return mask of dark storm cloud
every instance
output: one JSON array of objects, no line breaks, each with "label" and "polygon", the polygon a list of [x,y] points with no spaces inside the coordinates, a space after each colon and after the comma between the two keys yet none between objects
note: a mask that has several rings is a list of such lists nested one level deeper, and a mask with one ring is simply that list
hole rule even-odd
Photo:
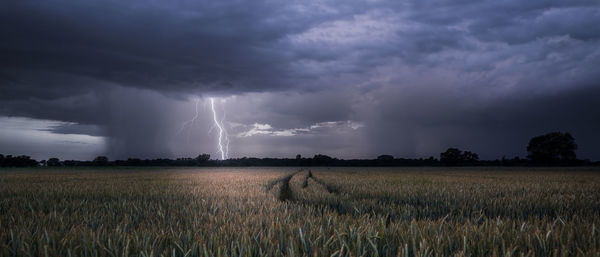
[{"label": "dark storm cloud", "polygon": [[589,87],[566,92],[558,92],[539,97],[529,94],[513,95],[492,99],[481,96],[480,99],[467,99],[450,89],[437,88],[433,96],[431,89],[421,88],[409,91],[383,90],[386,95],[378,95],[379,104],[366,112],[365,125],[367,138],[372,142],[373,151],[381,151],[403,156],[438,156],[440,151],[449,147],[458,147],[482,153],[482,158],[498,158],[504,155],[508,157],[524,156],[527,142],[533,136],[555,131],[569,131],[578,137],[580,156],[587,158],[597,158],[599,138],[595,132],[600,125],[596,117],[600,115],[597,100],[600,95],[600,90],[596,87]]},{"label": "dark storm cloud", "polygon": [[[531,136],[553,130],[567,130],[576,135],[583,157],[600,158],[599,138],[592,131],[600,129],[597,97],[600,78],[600,30],[594,28],[600,23],[600,4],[595,1],[283,1],[42,1],[5,2],[0,9],[0,115],[56,120],[76,123],[55,128],[55,133],[76,133],[107,136],[107,152],[116,156],[154,156],[195,153],[213,148],[212,135],[191,135],[200,143],[188,146],[182,135],[173,136],[190,114],[190,100],[194,95],[237,96],[226,101],[227,119],[240,129],[251,129],[254,124],[268,124],[275,131],[292,131],[325,122],[353,122],[364,124],[363,128],[341,131],[333,129],[282,137],[271,134],[236,139],[240,155],[253,155],[308,153],[312,149],[338,156],[371,157],[383,152],[410,157],[434,155],[450,145],[473,149],[487,158],[523,153],[523,145]],[[204,116],[198,130],[209,130],[211,120]]]},{"label": "dark storm cloud", "polygon": [[[74,95],[65,94],[69,96],[58,97],[55,99],[45,99],[23,95],[21,99],[11,99],[2,101],[0,107],[0,114],[11,116],[17,116],[64,121],[95,125],[105,125],[108,119],[105,112],[106,94],[101,94],[93,92]],[[61,93],[61,89],[55,93]]]},{"label": "dark storm cloud", "polygon": [[[113,1],[74,2],[70,1],[19,1],[5,4],[1,12],[0,30],[3,35],[2,48],[3,52],[2,69],[9,74],[14,70],[35,75],[39,71],[61,73],[95,78],[138,87],[171,90],[199,88],[218,90],[255,90],[268,86],[275,87],[274,81],[264,75],[271,72],[282,72],[277,64],[282,57],[271,54],[273,43],[288,30],[279,23],[270,23],[260,18],[262,14],[257,9],[268,11],[269,6],[258,3],[247,5],[228,3],[213,4],[207,3],[181,3],[169,5],[139,1],[127,2]],[[19,83],[18,77],[12,83]]]}]

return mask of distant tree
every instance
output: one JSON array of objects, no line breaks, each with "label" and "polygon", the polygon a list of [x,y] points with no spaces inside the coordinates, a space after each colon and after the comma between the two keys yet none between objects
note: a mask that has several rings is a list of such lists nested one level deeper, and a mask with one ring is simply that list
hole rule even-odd
[{"label": "distant tree", "polygon": [[0,166],[3,167],[30,167],[37,166],[38,162],[37,161],[30,158],[30,156],[23,155],[19,156],[5,155],[7,156],[1,156],[0,161]]},{"label": "distant tree", "polygon": [[461,162],[462,162],[462,151],[456,148],[448,148],[446,151],[441,153],[440,156],[440,162],[446,165],[457,165]]},{"label": "distant tree", "polygon": [[[63,165],[68,167],[79,166],[85,166],[86,164],[87,163],[89,163],[89,161],[87,162],[85,162],[73,160],[65,160],[64,162],[63,160]],[[90,165],[88,164],[86,165]]]},{"label": "distant tree", "polygon": [[534,137],[529,141],[528,147],[527,145],[528,157],[532,160],[538,162],[544,162],[548,163],[558,161],[567,161],[576,160],[576,154],[575,152],[577,148],[574,137],[569,133],[554,132],[543,135]]},{"label": "distant tree", "polygon": [[469,151],[462,151],[456,148],[448,148],[445,152],[440,153],[440,162],[444,165],[467,165],[475,163],[479,160],[479,155],[473,152]]},{"label": "distant tree", "polygon": [[520,157],[516,156],[511,159],[506,158],[504,155],[500,161],[500,164],[504,166],[514,166],[525,165],[527,164],[527,160],[525,159],[521,159]]},{"label": "distant tree", "polygon": [[313,159],[318,160],[333,160],[333,158],[329,156],[320,154],[318,154],[314,156]]},{"label": "distant tree", "polygon": [[50,158],[46,161],[46,165],[50,167],[54,167],[59,166],[61,165],[60,160],[58,158],[52,157],[54,158]]},{"label": "distant tree", "polygon": [[92,162],[94,166],[107,166],[108,164],[108,157],[104,156],[97,156]]},{"label": "distant tree", "polygon": [[297,154],[296,156],[296,160],[300,160],[302,158],[300,154]]},{"label": "distant tree", "polygon": [[129,158],[125,161],[125,165],[128,166],[141,166],[142,162],[142,160],[138,158]]},{"label": "distant tree", "polygon": [[211,155],[203,153],[205,154],[201,154],[196,157],[196,161],[199,163],[206,163],[210,158],[210,156]]},{"label": "distant tree", "polygon": [[313,164],[316,165],[330,165],[335,160],[332,157],[325,155],[318,154],[313,157]]},{"label": "distant tree", "polygon": [[382,160],[387,161],[392,160],[395,158],[391,155],[381,155],[377,157],[377,160]]},{"label": "distant tree", "polygon": [[474,153],[469,151],[465,151],[462,153],[463,159],[463,161],[470,162],[474,162],[479,160],[479,155],[476,153]]}]

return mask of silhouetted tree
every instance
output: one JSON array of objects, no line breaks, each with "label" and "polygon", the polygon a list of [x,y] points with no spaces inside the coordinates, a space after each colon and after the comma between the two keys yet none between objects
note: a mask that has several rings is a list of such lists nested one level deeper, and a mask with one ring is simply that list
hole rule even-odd
[{"label": "silhouetted tree", "polygon": [[94,166],[107,166],[108,164],[108,157],[104,156],[99,156],[95,158],[92,163],[93,163]]},{"label": "silhouetted tree", "polygon": [[446,151],[440,154],[440,160],[441,164],[446,165],[472,165],[476,163],[479,159],[479,155],[475,153],[470,151],[466,151],[462,152],[462,151],[456,148],[448,148]]},{"label": "silhouetted tree", "polygon": [[553,132],[544,135],[533,137],[529,142],[528,147],[527,145],[528,156],[532,161],[545,163],[549,164],[558,161],[569,161],[576,160],[576,155],[575,151],[577,148],[574,137],[569,133]]},{"label": "silhouetted tree", "polygon": [[196,157],[196,162],[200,164],[206,163],[210,158],[210,156],[211,155],[203,153],[205,154],[201,154]]},{"label": "silhouetted tree", "polygon": [[529,164],[527,159],[521,159],[520,157],[516,156],[511,159],[507,159],[504,155],[500,161],[500,164],[504,166],[521,166]]},{"label": "silhouetted tree", "polygon": [[440,161],[442,164],[449,165],[458,165],[463,160],[462,157],[462,153],[459,149],[455,148],[448,148],[446,151],[441,153],[440,156]]},{"label": "silhouetted tree", "polygon": [[19,156],[5,155],[7,156],[0,156],[0,166],[3,167],[30,167],[37,166],[38,162],[37,161],[32,159],[28,156],[23,155]]},{"label": "silhouetted tree", "polygon": [[70,167],[77,166],[87,166],[91,165],[91,162],[89,161],[84,161],[70,160],[66,160],[62,162],[64,166]]},{"label": "silhouetted tree", "polygon": [[395,158],[391,155],[381,155],[377,157],[377,160],[389,161],[394,159]]},{"label": "silhouetted tree", "polygon": [[475,162],[479,160],[479,155],[476,153],[474,153],[469,151],[465,151],[462,153],[463,159],[464,161],[469,162]]},{"label": "silhouetted tree", "polygon": [[299,154],[296,155],[296,160],[300,160],[301,159],[301,155]]},{"label": "silhouetted tree", "polygon": [[332,157],[325,155],[318,154],[313,157],[313,164],[316,165],[328,165],[332,164],[334,160]]},{"label": "silhouetted tree", "polygon": [[141,166],[142,164],[142,160],[138,158],[128,158],[125,163],[126,166]]},{"label": "silhouetted tree", "polygon": [[46,161],[46,165],[50,167],[54,167],[59,166],[61,165],[60,160],[57,158],[50,158]]}]

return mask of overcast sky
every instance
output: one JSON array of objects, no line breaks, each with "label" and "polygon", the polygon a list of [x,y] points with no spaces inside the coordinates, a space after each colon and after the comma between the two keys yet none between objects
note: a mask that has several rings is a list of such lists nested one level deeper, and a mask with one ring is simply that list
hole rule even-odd
[{"label": "overcast sky", "polygon": [[293,157],[297,154],[309,156],[319,153],[342,158],[372,158],[384,153],[406,158],[435,156],[450,146],[479,153],[484,160],[526,155],[526,145],[531,137],[554,131],[569,131],[579,144],[578,157],[600,160],[600,7],[599,1],[556,0],[364,1],[198,1],[98,0],[94,1],[28,0],[1,2],[0,10],[0,154],[27,154],[36,158],[89,159],[102,154],[114,158],[192,157],[204,152],[218,159],[218,129],[214,124],[209,98],[214,97],[216,114],[229,134],[229,157]]}]

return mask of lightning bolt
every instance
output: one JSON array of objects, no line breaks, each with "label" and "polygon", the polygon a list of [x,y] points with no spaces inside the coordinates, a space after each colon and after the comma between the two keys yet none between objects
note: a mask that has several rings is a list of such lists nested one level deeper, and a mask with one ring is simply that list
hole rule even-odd
[{"label": "lightning bolt", "polygon": [[[212,98],[209,98],[211,106],[211,109],[213,113],[213,120],[215,124],[219,131],[218,140],[218,148],[221,156],[221,160],[224,160],[228,158],[229,145],[229,141],[226,130],[225,130],[223,124],[222,126],[222,121],[220,122],[217,118],[217,113],[214,106],[214,98],[210,97]],[[224,143],[223,141],[225,141],[225,146],[223,145]]]},{"label": "lightning bolt", "polygon": [[[197,98],[195,100],[195,114],[192,119],[189,120],[184,122],[182,125],[182,126],[178,132],[178,134],[182,133],[185,129],[185,128],[189,126],[193,126],[195,122],[198,118],[199,116],[199,112],[198,108],[200,100],[201,99]],[[189,133],[188,134],[189,136]]]},{"label": "lightning bolt", "polygon": [[[224,137],[225,145],[224,149],[225,151],[225,157],[228,158],[229,154],[229,144],[230,142],[227,131],[224,129],[224,133],[225,139]],[[226,117],[226,113],[224,110],[223,114],[223,118],[221,120],[221,126],[224,128],[223,123]]]}]

